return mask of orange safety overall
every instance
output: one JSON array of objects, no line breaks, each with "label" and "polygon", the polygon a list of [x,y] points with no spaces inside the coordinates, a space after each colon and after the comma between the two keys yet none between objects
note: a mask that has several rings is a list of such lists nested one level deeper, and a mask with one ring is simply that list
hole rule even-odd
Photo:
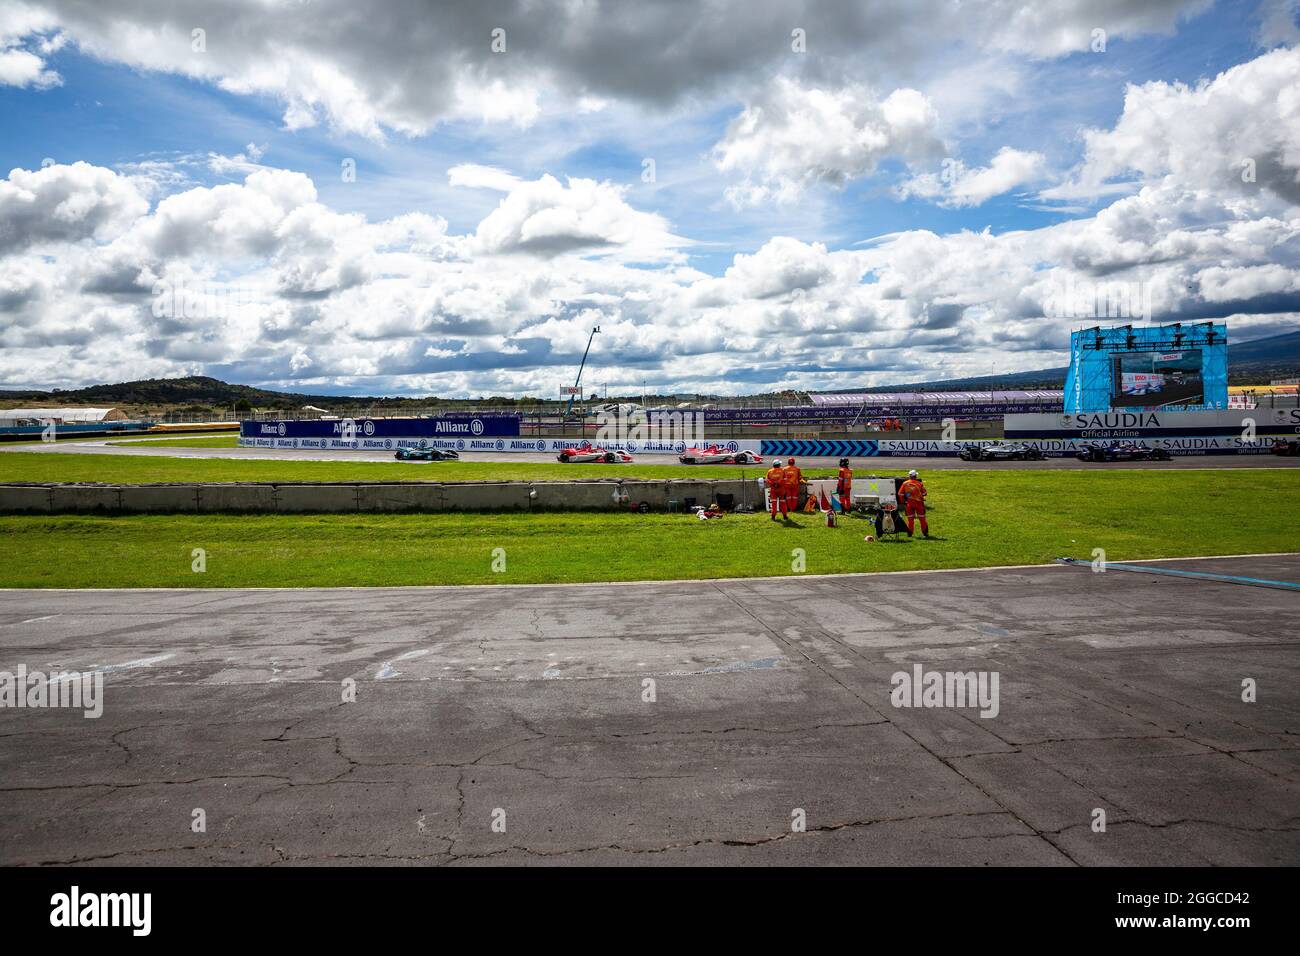
[{"label": "orange safety overall", "polygon": [[842,510],[846,513],[851,509],[851,499],[852,471],[849,467],[845,466],[839,469],[837,482],[836,493],[840,501]]},{"label": "orange safety overall", "polygon": [[915,521],[919,519],[923,535],[928,535],[928,526],[924,500],[927,493],[920,479],[907,479],[899,489],[899,495],[903,500],[909,536],[914,532]]},{"label": "orange safety overall", "polygon": [[779,508],[782,514],[786,513],[786,503],[784,493],[784,472],[782,468],[774,466],[767,471],[765,478],[765,482],[768,492],[771,516],[775,520]]},{"label": "orange safety overall", "polygon": [[785,509],[789,512],[797,512],[802,474],[797,465],[791,464],[783,469],[784,475]]}]

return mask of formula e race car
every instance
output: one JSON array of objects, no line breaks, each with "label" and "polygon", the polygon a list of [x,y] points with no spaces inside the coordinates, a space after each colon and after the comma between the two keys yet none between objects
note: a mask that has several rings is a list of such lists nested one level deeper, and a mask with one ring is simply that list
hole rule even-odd
[{"label": "formula e race car", "polygon": [[1270,449],[1272,454],[1282,456],[1300,456],[1300,440],[1275,439]]},{"label": "formula e race car", "polygon": [[562,463],[588,463],[592,462],[611,463],[628,463],[634,460],[630,454],[620,450],[608,450],[602,447],[593,448],[565,448],[558,454],[557,459]]},{"label": "formula e race car", "polygon": [[1040,460],[1044,457],[1042,452],[1036,448],[1020,443],[993,442],[987,445],[967,443],[960,450],[958,456],[961,460],[970,461],[1033,460]]},{"label": "formula e race car", "polygon": [[1076,451],[1076,458],[1081,461],[1100,462],[1127,461],[1167,461],[1171,459],[1169,452],[1160,448],[1154,448],[1133,442],[1115,442],[1108,445],[1088,445]]},{"label": "formula e race car", "polygon": [[421,448],[399,447],[395,454],[395,459],[401,461],[429,461],[460,460],[457,451],[432,448]]},{"label": "formula e race car", "polygon": [[714,445],[703,447],[693,447],[686,450],[679,456],[679,461],[683,464],[748,464],[761,463],[764,459],[753,452],[744,450],[733,451]]}]

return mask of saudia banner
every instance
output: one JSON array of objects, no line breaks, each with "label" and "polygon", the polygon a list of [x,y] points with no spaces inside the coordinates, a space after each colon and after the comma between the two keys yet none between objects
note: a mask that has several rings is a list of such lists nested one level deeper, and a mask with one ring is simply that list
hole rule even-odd
[{"label": "saudia banner", "polygon": [[353,419],[250,421],[241,424],[241,440],[254,438],[271,439],[355,440],[392,438],[507,437],[520,435],[520,416],[499,415],[489,416],[450,415],[437,418],[363,418]]},{"label": "saudia banner", "polygon": [[1049,438],[1072,438],[1089,440],[1205,436],[1227,436],[1236,434],[1289,435],[1300,433],[1300,408],[1176,412],[1117,411],[1059,414],[1007,415],[1004,424],[1004,433],[1008,439]]}]

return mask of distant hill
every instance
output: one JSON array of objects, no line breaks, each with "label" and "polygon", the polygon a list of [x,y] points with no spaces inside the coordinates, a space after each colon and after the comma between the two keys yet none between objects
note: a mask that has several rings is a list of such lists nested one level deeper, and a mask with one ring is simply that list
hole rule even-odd
[{"label": "distant hill", "polygon": [[[215,409],[228,409],[242,405],[264,409],[295,409],[308,404],[324,407],[349,406],[401,407],[431,403],[433,398],[321,395],[306,393],[282,392],[225,382],[211,377],[194,376],[168,379],[151,379],[115,384],[103,384],[68,390],[0,390],[0,404],[12,405],[16,402],[35,402],[65,405],[164,407],[176,405],[205,406]],[[498,403],[509,403],[512,399],[493,399]]]},{"label": "distant hill", "polygon": [[[176,406],[207,407],[215,411],[234,408],[296,409],[309,404],[327,408],[369,406],[392,409],[466,401],[421,397],[340,396],[276,391],[225,382],[211,377],[193,376],[181,378],[144,380],[115,384],[103,384],[68,390],[0,390],[0,406],[14,407],[19,404],[113,406],[131,406],[156,409]],[[1300,330],[1280,335],[1229,345],[1229,379],[1231,384],[1264,383],[1274,378],[1300,376]],[[1061,388],[1064,384],[1066,369],[1062,367],[1022,372],[839,390],[861,392]],[[515,399],[492,396],[472,401],[496,405],[535,404],[536,398]],[[673,396],[647,396],[647,401],[659,401]]]},{"label": "distant hill", "polygon": [[[100,384],[77,389],[44,391],[35,390],[15,391],[0,391],[0,400],[40,401],[66,405],[114,406],[121,405],[161,406],[166,405],[204,405],[216,408],[229,408],[244,402],[253,407],[283,408],[338,400],[337,396],[330,397],[278,392],[244,385],[230,384],[211,377],[194,376],[174,379],[151,379],[115,384]],[[348,399],[349,403],[368,400],[364,399]]]},{"label": "distant hill", "polygon": [[[1262,384],[1276,378],[1300,376],[1300,331],[1229,345],[1229,384]],[[984,376],[839,390],[872,393],[899,391],[970,391],[1012,389],[1063,388],[1067,370],[1066,366],[1015,373],[1007,373]]]}]

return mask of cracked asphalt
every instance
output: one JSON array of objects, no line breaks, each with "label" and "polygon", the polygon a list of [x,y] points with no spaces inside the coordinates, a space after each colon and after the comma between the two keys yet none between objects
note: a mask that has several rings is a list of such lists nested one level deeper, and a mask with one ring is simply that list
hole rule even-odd
[{"label": "cracked asphalt", "polygon": [[[1282,865],[1300,862],[1300,593],[1238,584],[1054,566],[1016,569],[618,585],[404,589],[0,591],[0,670],[105,670],[104,716],[86,720],[78,710],[0,708],[0,864],[497,864]],[[927,670],[999,673],[999,714],[985,719],[973,708],[894,708],[890,676],[917,663]],[[1145,563],[1300,582],[1300,555]],[[1244,678],[1257,681],[1257,702],[1242,701]],[[206,831],[192,829],[194,809],[205,811]],[[347,680],[355,681],[355,703],[342,701]],[[1095,810],[1105,810],[1105,832],[1094,831]],[[807,831],[791,828],[801,809]]]}]

